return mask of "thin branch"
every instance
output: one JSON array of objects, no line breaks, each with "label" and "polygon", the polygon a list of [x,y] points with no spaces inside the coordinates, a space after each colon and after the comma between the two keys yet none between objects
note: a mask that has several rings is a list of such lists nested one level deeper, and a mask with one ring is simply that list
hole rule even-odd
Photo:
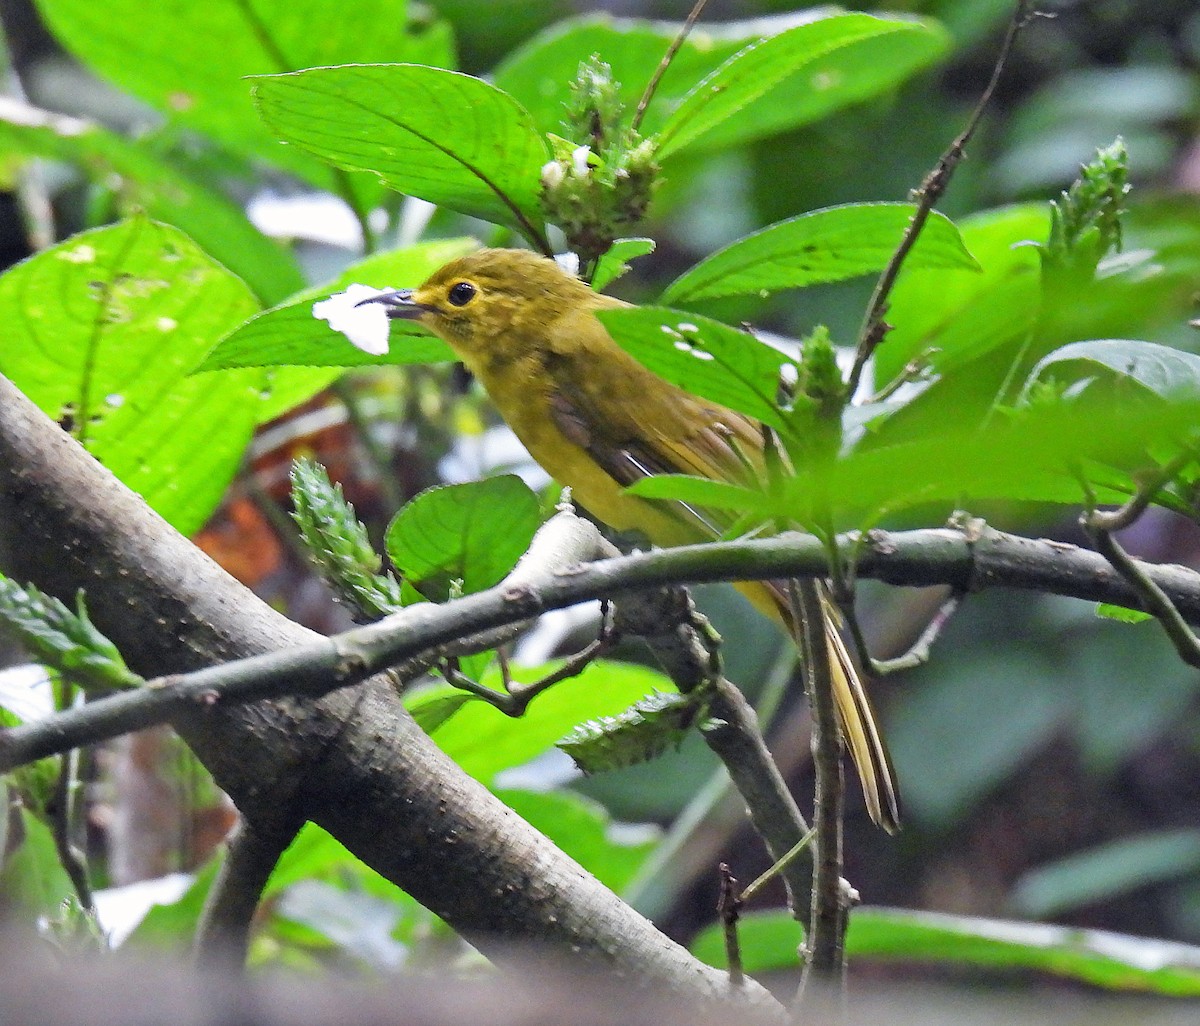
[{"label": "thin branch", "polygon": [[799,625],[798,637],[804,662],[806,690],[812,717],[812,747],[815,776],[814,846],[815,850],[810,913],[806,943],[807,951],[803,979],[840,980],[845,972],[845,933],[849,911],[843,900],[842,861],[842,828],[844,785],[841,760],[843,746],[833,685],[833,673],[820,594],[816,581],[791,579],[787,587],[794,622]]},{"label": "thin branch", "polygon": [[[609,559],[521,586],[504,585],[442,605],[421,604],[374,624],[339,635],[152,682],[144,688],[108,696],[38,721],[0,731],[0,773],[34,760],[168,720],[184,710],[298,694],[321,694],[361,681],[383,667],[396,667],[402,678],[416,662],[428,668],[455,640],[599,597],[617,598],[621,592],[680,583],[772,579],[784,576],[826,577],[829,566],[824,542],[812,536],[789,533],[777,537],[682,547]],[[1061,542],[1015,536],[984,527],[968,533],[951,527],[898,533],[872,532],[864,545],[857,533],[838,538],[843,552],[855,551],[856,575],[902,586],[946,585],[965,593],[1002,586],[1150,610],[1138,589],[1100,554]],[[1168,597],[1185,621],[1200,624],[1200,573],[1176,565],[1134,564]]]},{"label": "thin branch", "polygon": [[502,668],[505,691],[499,691],[478,682],[461,672],[456,658],[445,660],[441,668],[447,682],[481,699],[509,717],[518,718],[523,716],[532,700],[558,683],[577,676],[590,665],[613,648],[619,639],[610,626],[608,605],[605,601],[600,636],[583,649],[569,657],[555,670],[528,684],[520,684],[512,681],[508,673],[507,662],[502,652],[497,653]]},{"label": "thin branch", "polygon": [[299,825],[289,822],[280,826],[257,827],[243,818],[231,840],[223,863],[210,891],[195,937],[195,960],[201,966],[227,972],[240,972],[244,968],[253,919],[264,888],[279,858],[297,834]]},{"label": "thin branch", "polygon": [[682,27],[671,43],[648,83],[637,105],[630,127],[632,132],[637,132],[652,99],[663,76],[683,44],[707,3],[707,0],[696,0]]},{"label": "thin branch", "polygon": [[1161,468],[1146,476],[1130,499],[1117,510],[1107,513],[1098,510],[1095,492],[1082,470],[1076,466],[1076,475],[1085,495],[1085,510],[1079,521],[1102,556],[1130,585],[1139,597],[1141,606],[1158,620],[1182,660],[1189,665],[1200,668],[1200,640],[1191,630],[1177,606],[1151,577],[1144,565],[1130,557],[1114,536],[1114,531],[1132,525],[1145,511],[1163,486],[1175,478],[1194,457],[1194,451],[1187,449]]},{"label": "thin branch", "polygon": [[[93,893],[89,877],[86,855],[75,843],[74,838],[76,820],[80,751],[73,750],[62,753],[54,791],[54,813],[52,817],[52,831],[58,857],[74,888],[81,907],[90,912],[95,912]],[[69,706],[73,688],[63,682],[64,700],[61,704]]]},{"label": "thin branch", "polygon": [[742,904],[742,900],[738,893],[738,882],[727,863],[721,862],[718,867],[720,886],[717,911],[723,927],[726,957],[730,986],[734,988],[741,987],[745,981],[737,930],[737,924]]},{"label": "thin branch", "polygon": [[1200,668],[1200,641],[1187,624],[1176,606],[1145,570],[1145,566],[1129,556],[1110,531],[1097,526],[1094,518],[1103,514],[1084,514],[1081,521],[1092,538],[1097,549],[1137,592],[1141,599],[1141,605],[1159,621],[1175,648],[1180,658],[1189,665]]},{"label": "thin branch", "polygon": [[917,206],[900,242],[878,280],[870,300],[859,335],[854,361],[847,383],[847,394],[853,397],[857,391],[865,366],[890,329],[885,320],[890,294],[906,259],[917,240],[934,207],[946,190],[954,171],[965,155],[965,150],[994,94],[1018,33],[1034,16],[1032,0],[1018,0],[989,81],[963,129],[937,161],[914,194]]},{"label": "thin branch", "polygon": [[1176,478],[1189,463],[1196,459],[1196,452],[1191,448],[1187,448],[1169,462],[1145,476],[1132,496],[1119,508],[1110,512],[1104,512],[1094,509],[1094,497],[1092,497],[1092,508],[1087,515],[1090,526],[1094,529],[1110,532],[1120,530],[1132,525],[1147,509],[1157,496],[1162,488]]},{"label": "thin branch", "polygon": [[807,849],[816,834],[815,829],[811,829],[783,856],[745,888],[741,895],[740,900],[743,905],[751,900],[768,883],[778,875]]},{"label": "thin branch", "polygon": [[[719,654],[720,639],[701,615],[696,612],[688,594],[681,588],[661,588],[652,592],[615,595],[614,630],[620,634],[641,636],[649,644],[665,673],[683,694],[704,690],[708,718],[700,724],[701,737],[722,763],[745,804],[753,826],[773,859],[779,859],[809,829],[765,743],[755,712],[738,688],[723,676]],[[790,905],[795,911],[798,899],[808,892],[809,876],[798,867],[790,867],[784,875]]]},{"label": "thin branch", "polygon": [[915,668],[928,662],[931,656],[932,648],[958,609],[964,596],[961,591],[953,591],[937,610],[924,629],[908,650],[896,657],[883,660],[875,659],[871,654],[853,602],[843,604],[839,597],[839,608],[845,619],[860,662],[872,677],[881,677]]}]

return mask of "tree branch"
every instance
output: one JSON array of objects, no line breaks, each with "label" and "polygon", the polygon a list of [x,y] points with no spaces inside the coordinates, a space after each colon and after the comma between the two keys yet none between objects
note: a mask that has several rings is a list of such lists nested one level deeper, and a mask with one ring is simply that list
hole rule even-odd
[{"label": "tree branch", "polygon": [[[315,700],[278,700],[247,705],[183,703],[171,721],[247,818],[263,831],[309,818],[341,840],[352,852],[442,918],[490,957],[505,962],[515,941],[536,942],[572,961],[617,973],[633,988],[656,987],[714,1003],[730,999],[725,974],[700,963],[653,927],[449,760],[407,714],[387,679],[380,679]],[[0,521],[15,539],[3,571],[67,599],[81,586],[89,591],[95,624],[119,646],[131,667],[145,675],[174,672],[316,645],[326,651],[330,644],[271,609],[165,524],[0,375]],[[778,1004],[749,980],[738,998],[778,1016]],[[501,600],[492,612],[512,613],[512,602]]]},{"label": "tree branch", "polygon": [[244,969],[252,923],[262,892],[280,856],[297,834],[300,824],[276,823],[266,830],[257,829],[250,821],[243,818],[230,842],[224,861],[210,891],[195,937],[195,959],[199,966],[235,973]]},{"label": "tree branch", "polygon": [[842,827],[843,805],[842,742],[833,684],[833,669],[827,640],[822,598],[815,580],[789,580],[789,597],[793,615],[798,625],[805,671],[804,675],[812,722],[811,744],[815,774],[814,866],[802,988],[810,976],[823,982],[837,984],[843,977],[845,965],[845,933],[849,914],[842,879]]},{"label": "tree branch", "polygon": [[[0,770],[182,715],[205,717],[211,707],[300,694],[321,695],[360,681],[391,665],[403,676],[415,661],[427,667],[445,644],[555,609],[598,598],[615,598],[625,591],[683,583],[825,576],[829,565],[822,540],[789,532],[772,538],[682,547],[608,559],[536,582],[507,584],[444,604],[414,606],[382,621],[328,639],[305,633],[308,643],[152,682],[155,686],[114,695],[41,721],[0,732]],[[854,533],[837,539],[840,550],[854,553],[857,576],[908,586],[948,585],[963,594],[992,587],[1019,588],[1152,611],[1137,588],[1099,554],[1064,543],[1009,534],[984,527],[969,533],[953,528],[891,533],[874,531],[864,540]],[[1167,596],[1185,621],[1200,623],[1200,574],[1185,567],[1133,562]],[[99,595],[109,594],[104,582],[89,573],[87,581]],[[24,575],[31,579],[46,568]]]},{"label": "tree branch", "polygon": [[991,77],[962,130],[940,157],[914,194],[918,206],[900,242],[876,284],[861,328],[852,369],[847,380],[847,395],[853,397],[857,391],[865,366],[890,329],[884,321],[891,292],[907,257],[917,240],[934,207],[946,190],[954,171],[965,155],[965,147],[972,137],[995,91],[1017,35],[1033,16],[1033,0],[1018,0],[994,66]]}]

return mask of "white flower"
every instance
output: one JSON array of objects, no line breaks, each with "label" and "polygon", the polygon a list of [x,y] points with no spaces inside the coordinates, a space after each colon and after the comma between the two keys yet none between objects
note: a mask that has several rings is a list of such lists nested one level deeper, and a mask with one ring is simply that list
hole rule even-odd
[{"label": "white flower", "polygon": [[552,190],[558,187],[564,179],[565,173],[561,164],[556,161],[550,161],[543,166],[540,173],[540,178],[541,182],[545,188]]},{"label": "white flower", "polygon": [[314,317],[328,322],[331,329],[344,335],[356,347],[369,354],[378,356],[388,353],[389,320],[386,307],[377,303],[364,303],[364,301],[387,294],[392,290],[382,290],[359,284],[350,284],[344,292],[334,294],[325,300],[314,303],[312,310]]},{"label": "white flower", "polygon": [[557,254],[554,258],[559,267],[566,273],[572,276],[578,277],[580,268],[580,260],[578,254],[574,252],[565,252],[567,253]]},{"label": "white flower", "polygon": [[586,145],[582,145],[573,150],[571,155],[573,170],[578,177],[586,177],[590,171],[589,160],[590,152],[590,147]]}]

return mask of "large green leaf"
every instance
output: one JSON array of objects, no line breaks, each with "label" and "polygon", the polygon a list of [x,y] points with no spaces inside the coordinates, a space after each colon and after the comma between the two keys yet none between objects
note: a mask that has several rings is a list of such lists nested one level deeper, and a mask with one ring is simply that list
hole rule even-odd
[{"label": "large green leaf", "polygon": [[[513,719],[481,701],[471,701],[434,731],[433,740],[467,772],[489,786],[500,772],[523,765],[552,749],[556,742],[584,720],[616,715],[653,691],[675,691],[672,683],[660,673],[643,666],[602,660],[593,663],[576,676],[559,683],[538,697],[519,719]],[[406,697],[406,705],[422,707],[458,690],[445,686]],[[531,683],[557,668],[557,664],[513,669],[515,680]],[[493,669],[483,675],[483,683],[496,687],[500,686],[499,672]]]},{"label": "large green leaf", "polygon": [[755,43],[738,53],[694,87],[658,129],[657,152],[661,159],[701,140],[706,147],[728,146],[776,133],[816,120],[839,108],[864,99],[899,82],[946,51],[948,40],[944,32],[933,24],[914,20],[888,20],[862,14],[843,14],[798,26]]},{"label": "large green leaf", "polygon": [[609,888],[617,892],[627,885],[656,844],[653,827],[639,833],[639,837],[631,843],[615,835],[611,818],[603,806],[589,798],[568,792],[539,792],[499,788],[496,793],[499,798]]},{"label": "large green leaf", "polygon": [[1193,828],[1155,831],[1113,841],[1028,872],[1019,879],[1012,893],[1013,905],[1023,913],[1036,917],[1051,916],[1150,885],[1189,876],[1200,870],[1200,831]]},{"label": "large green leaf", "polygon": [[414,323],[397,319],[391,325],[389,354],[383,357],[366,354],[313,315],[313,304],[356,283],[378,288],[417,286],[446,262],[469,251],[476,242],[462,238],[423,243],[375,255],[349,266],[332,282],[301,291],[287,301],[255,316],[226,335],[207,356],[199,370],[270,366],[335,367],[453,361],[454,355],[445,344]]},{"label": "large green leaf", "polygon": [[[449,65],[453,59],[452,42],[444,24],[410,18],[403,0],[348,0],[334,8],[321,0],[214,0],[201,4],[178,0],[149,4],[133,0],[107,0],[102,5],[82,0],[38,0],[39,10],[58,39],[77,56],[107,78],[163,112],[241,152],[251,153],[300,173],[318,185],[346,193],[346,184],[302,151],[282,146],[255,114],[245,76],[287,72],[315,66],[350,62],[403,61]],[[366,179],[356,189],[361,198],[375,191]]]},{"label": "large green leaf", "polygon": [[[998,414],[988,424],[958,423],[954,411],[946,411],[939,429],[892,445],[862,448],[836,461],[819,488],[826,489],[836,512],[857,526],[864,517],[930,504],[952,508],[952,504],[982,500],[1003,500],[1079,504],[1084,497],[1073,468],[1082,465],[1105,502],[1118,500],[1133,487],[1133,476],[1149,464],[1148,452],[1174,451],[1189,438],[1200,418],[1200,400],[1176,404],[1112,403],[1102,411],[1089,402],[1048,404],[1014,414]],[[805,468],[781,488],[775,512],[779,517],[805,510],[818,488]]]},{"label": "large green leaf", "polygon": [[[756,523],[785,522],[807,527],[822,520],[825,503],[839,529],[873,526],[881,517],[920,507],[949,511],[965,502],[992,500],[1077,504],[1084,499],[1076,468],[1088,477],[1101,502],[1121,501],[1133,490],[1135,477],[1152,462],[1147,453],[1171,453],[1188,444],[1200,419],[1200,396],[1186,403],[1123,403],[1111,401],[1102,411],[1093,403],[1040,404],[1026,410],[1001,412],[983,427],[946,410],[937,428],[881,445],[864,444],[823,466],[801,466],[767,490],[708,485],[691,477],[662,476],[633,489],[638,496],[697,502],[750,515]],[[822,511],[814,507],[814,497],[822,497]]]},{"label": "large green leaf", "polygon": [[1040,361],[1029,375],[1029,383],[1052,379],[1061,384],[1102,375],[1106,378],[1131,382],[1165,400],[1182,399],[1193,400],[1200,396],[1200,356],[1165,346],[1138,340],[1102,339],[1071,343],[1052,352]]},{"label": "large green leaf", "polygon": [[[595,54],[610,65],[622,102],[632,111],[681,27],[680,23],[618,18],[605,14],[591,14],[561,21],[543,31],[498,64],[493,76],[497,85],[518,99],[530,112],[541,132],[561,133],[567,83],[575,79],[580,64]],[[659,82],[645,119],[648,131],[663,121],[668,111],[679,103],[696,82],[747,45],[819,17],[821,12],[804,11],[749,20],[697,25],[688,36]]]},{"label": "large green leaf", "polygon": [[305,284],[293,254],[259,232],[247,219],[241,208],[206,183],[184,173],[146,147],[92,123],[34,108],[12,99],[0,98],[0,150],[49,158],[79,165],[90,177],[110,187],[116,179],[123,200],[157,219],[178,226],[212,256],[241,277],[264,303],[276,302]]},{"label": "large green leaf", "polygon": [[751,336],[712,319],[665,308],[648,306],[604,311],[597,314],[618,344],[652,371],[684,389],[782,429],[786,425],[775,405],[783,366],[794,363],[786,355]]},{"label": "large green leaf", "polygon": [[464,593],[473,593],[495,585],[510,571],[527,548],[541,521],[538,498],[522,480],[514,475],[502,475],[478,481],[434,487],[418,494],[398,512],[387,529],[386,548],[392,563],[405,579],[416,586],[435,587],[439,599],[446,597],[448,581],[461,580]]},{"label": "large green leaf", "polygon": [[[856,958],[1046,973],[1116,990],[1135,990],[1179,996],[1200,996],[1200,948],[1159,940],[1076,928],[863,906],[853,911],[846,944],[847,955]],[[802,938],[800,926],[784,911],[745,913],[739,920],[738,930],[744,966],[750,972],[798,968],[795,951]],[[719,927],[709,927],[694,940],[690,949],[702,960],[715,966],[725,966],[723,933]]]},{"label": "large green leaf", "polygon": [[540,170],[550,155],[545,140],[536,132],[529,114],[510,95],[472,76],[406,63],[321,68],[255,79],[254,94],[262,117],[280,137],[343,169],[373,171],[391,188],[483,219],[514,226],[534,242],[542,238],[539,208]]},{"label": "large green leaf", "polygon": [[[884,269],[905,232],[915,209],[913,204],[889,203],[848,204],[814,211],[770,226],[734,242],[703,260],[669,285],[662,297],[663,303],[685,303],[731,295],[749,295],[842,280]],[[906,268],[980,269],[968,251],[950,219],[934,212],[925,224],[917,242],[907,257]]]},{"label": "large green leaf", "polygon": [[5,853],[0,875],[0,900],[10,912],[18,911],[28,924],[42,917],[52,922],[60,918],[64,903],[77,899],[74,887],[61,863],[51,828],[28,809],[18,808],[7,812],[14,814],[21,828],[20,841]]},{"label": "large green leaf", "polygon": [[881,385],[895,378],[914,357],[927,352],[930,364],[939,371],[951,370],[1027,335],[1038,313],[1040,262],[1032,242],[1044,241],[1049,229],[1049,214],[1043,205],[1024,205],[972,215],[957,222],[963,242],[984,271],[911,268],[901,277],[892,293],[887,320],[893,326],[875,355],[876,379]]},{"label": "large green leaf", "polygon": [[258,308],[245,284],[213,261],[177,229],[139,218],[76,236],[21,263],[0,277],[0,317],[7,326],[0,367],[46,414],[64,424],[102,462],[179,530],[187,533],[201,526],[236,470],[259,413],[263,374],[252,370],[201,379],[187,377],[216,339]]}]

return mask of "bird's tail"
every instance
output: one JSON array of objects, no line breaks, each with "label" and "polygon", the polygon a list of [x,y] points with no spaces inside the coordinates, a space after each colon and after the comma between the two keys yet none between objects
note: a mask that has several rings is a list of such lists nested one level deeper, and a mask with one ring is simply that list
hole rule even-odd
[{"label": "bird's tail", "polygon": [[[900,822],[900,806],[897,786],[889,754],[877,724],[873,709],[836,624],[835,613],[822,585],[820,591],[821,609],[803,611],[804,615],[822,616],[832,674],[832,684],[842,733],[857,770],[868,811],[875,823],[891,834],[899,830]],[[794,623],[785,585],[768,581],[761,584],[746,584],[740,588],[754,604],[782,620],[795,637],[799,627]]]}]

